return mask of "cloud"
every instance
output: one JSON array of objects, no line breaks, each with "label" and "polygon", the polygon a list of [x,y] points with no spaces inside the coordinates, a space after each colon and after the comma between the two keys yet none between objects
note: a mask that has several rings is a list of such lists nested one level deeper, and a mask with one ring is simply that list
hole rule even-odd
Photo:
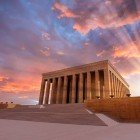
[{"label": "cloud", "polygon": [[73,10],[71,10],[66,6],[60,3],[61,2],[57,2],[53,5],[52,10],[55,10],[61,13],[60,14],[58,17],[59,18],[67,17],[68,18],[74,18],[78,16],[76,15],[71,11]]},{"label": "cloud", "polygon": [[139,51],[134,43],[130,44],[126,45],[128,46],[124,46],[118,47],[118,46],[114,48],[114,54],[112,54],[115,58],[118,57],[125,57],[126,59],[129,58],[140,58],[140,51]]},{"label": "cloud", "polygon": [[104,54],[105,53],[107,52],[104,50],[103,50],[95,55],[97,55],[97,57],[102,57]]},{"label": "cloud", "polygon": [[49,33],[45,32],[43,32],[42,35],[42,40],[51,40],[51,37]]},{"label": "cloud", "polygon": [[48,50],[40,50],[41,53],[46,56],[50,56],[50,51]]},{"label": "cloud", "polygon": [[63,56],[61,55],[65,55],[66,54],[62,51],[58,51],[57,54]]},{"label": "cloud", "polygon": [[1,81],[0,86],[0,91],[4,92],[13,93],[13,94],[19,92],[28,92],[35,91],[39,91],[39,87],[38,87],[40,80],[41,79],[34,78],[30,76],[30,77],[27,78],[29,79],[24,78],[24,76],[19,78],[18,76],[18,79],[10,79],[9,77],[8,81],[7,79],[5,83],[5,81]]},{"label": "cloud", "polygon": [[61,18],[65,18],[66,17],[74,20],[75,22],[73,26],[73,30],[74,29],[82,34],[86,34],[91,30],[93,30],[97,28],[103,28],[103,29],[107,28],[116,27],[120,27],[127,24],[131,24],[139,20],[140,18],[140,7],[139,9],[140,2],[137,0],[124,0],[116,1],[112,0],[100,1],[91,1],[87,0],[86,2],[84,1],[76,0],[75,3],[76,6],[72,9],[69,8],[65,5],[61,3],[56,2],[54,5],[55,8],[53,9],[55,10],[59,13],[59,17]]},{"label": "cloud", "polygon": [[8,77],[0,76],[0,82],[3,82],[8,80],[9,78]]},{"label": "cloud", "polygon": [[20,96],[17,98],[23,99],[27,99],[29,97],[27,96]]}]

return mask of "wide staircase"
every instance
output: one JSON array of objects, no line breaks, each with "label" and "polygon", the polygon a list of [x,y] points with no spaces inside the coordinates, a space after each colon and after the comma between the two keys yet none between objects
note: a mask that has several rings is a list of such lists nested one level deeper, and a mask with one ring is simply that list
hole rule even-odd
[{"label": "wide staircase", "polygon": [[93,111],[92,113],[87,109],[85,108],[84,104],[50,104],[52,105],[47,105],[43,107],[45,108],[40,108],[37,106],[23,106],[18,108],[10,109],[6,109],[0,110],[0,119],[4,119],[19,120],[29,121],[42,122],[55,123],[68,124],[85,125],[89,125],[102,126],[106,125],[100,118],[99,119]]}]

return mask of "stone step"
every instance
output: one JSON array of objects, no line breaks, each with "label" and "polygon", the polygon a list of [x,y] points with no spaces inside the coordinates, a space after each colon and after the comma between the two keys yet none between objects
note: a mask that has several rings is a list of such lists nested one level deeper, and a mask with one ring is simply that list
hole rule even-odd
[{"label": "stone step", "polygon": [[8,112],[6,111],[11,112],[44,112],[59,113],[86,113],[87,115],[87,112],[84,107],[84,104],[64,104],[66,105],[62,104],[50,104],[52,105],[47,105],[43,106],[46,108],[42,108],[28,107],[27,106],[25,107],[10,109],[6,109],[0,111],[3,112],[1,111],[6,112]]},{"label": "stone step", "polygon": [[55,104],[51,105],[46,105],[45,108],[29,108],[31,107],[21,108],[9,109],[1,111],[0,112],[0,119],[4,119],[23,120],[30,121],[43,122],[57,123],[68,124],[87,125],[97,125],[99,126],[106,125],[102,120],[93,113],[93,114],[88,112],[84,106],[84,104]]},{"label": "stone step", "polygon": [[34,113],[32,112],[28,113],[22,112],[14,113],[16,112],[12,112],[10,113],[6,112],[3,114],[0,113],[0,119],[4,119],[19,120],[29,121],[42,122],[56,123],[69,124],[86,125],[93,125],[100,126],[104,126],[107,125],[94,114],[90,115],[92,114],[75,114],[59,113],[54,113],[50,114],[46,113]]}]

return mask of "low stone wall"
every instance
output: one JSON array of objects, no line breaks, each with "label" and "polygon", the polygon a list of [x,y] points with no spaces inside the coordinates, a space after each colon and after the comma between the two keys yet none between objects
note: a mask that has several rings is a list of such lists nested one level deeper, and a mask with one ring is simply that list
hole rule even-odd
[{"label": "low stone wall", "polygon": [[14,108],[20,106],[20,105],[12,103],[5,102],[7,103],[0,102],[0,109],[7,109]]},{"label": "low stone wall", "polygon": [[0,103],[0,109],[6,109],[8,105],[9,104]]},{"label": "low stone wall", "polygon": [[104,99],[100,99],[86,100],[85,103],[86,107],[87,107],[95,111],[95,112],[102,113],[114,118],[115,119],[119,120],[117,121],[126,122],[140,122],[140,97],[129,97],[125,98],[116,98]]}]

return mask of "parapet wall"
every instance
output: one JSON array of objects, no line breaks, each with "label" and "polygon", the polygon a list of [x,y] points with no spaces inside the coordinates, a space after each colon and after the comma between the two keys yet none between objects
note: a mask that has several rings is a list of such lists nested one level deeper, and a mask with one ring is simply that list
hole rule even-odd
[{"label": "parapet wall", "polygon": [[0,102],[0,109],[5,109],[10,108],[8,109],[13,108],[14,108],[18,106],[17,104],[11,103],[5,102],[7,103]]},{"label": "parapet wall", "polygon": [[89,100],[85,101],[85,103],[86,107],[87,107],[95,111],[96,112],[105,114],[119,121],[124,122],[140,122],[140,97],[129,97],[125,98],[119,98],[103,99],[97,99]]}]

